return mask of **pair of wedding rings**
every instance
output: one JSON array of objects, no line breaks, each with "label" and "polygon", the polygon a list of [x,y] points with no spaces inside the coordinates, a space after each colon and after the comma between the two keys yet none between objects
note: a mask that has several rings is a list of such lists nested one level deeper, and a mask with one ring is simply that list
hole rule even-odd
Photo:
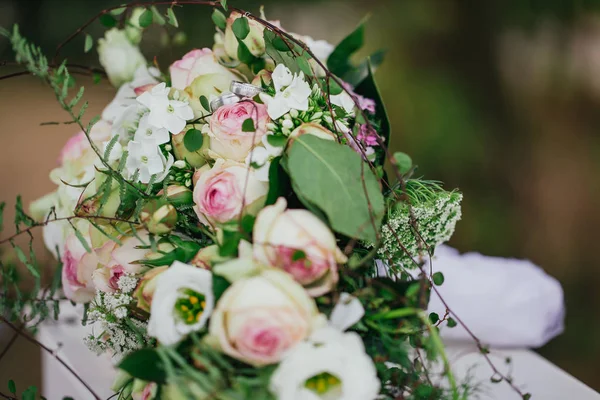
[{"label": "pair of wedding rings", "polygon": [[243,98],[252,98],[265,90],[257,86],[250,84],[237,81],[232,81],[230,88],[231,93],[226,93],[222,95],[211,101],[210,106],[212,112],[215,112],[219,108],[225,105],[234,104],[238,102]]}]

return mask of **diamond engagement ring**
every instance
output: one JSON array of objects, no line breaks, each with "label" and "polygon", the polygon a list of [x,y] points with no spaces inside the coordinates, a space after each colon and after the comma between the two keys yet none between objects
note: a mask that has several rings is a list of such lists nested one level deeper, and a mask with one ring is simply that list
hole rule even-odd
[{"label": "diamond engagement ring", "polygon": [[264,91],[263,89],[257,86],[250,84],[237,81],[232,81],[230,87],[231,92],[238,95],[242,97],[247,97],[251,98]]},{"label": "diamond engagement ring", "polygon": [[234,104],[240,101],[241,99],[239,96],[233,93],[226,93],[211,101],[210,103],[210,107],[213,113],[214,112],[220,107],[225,105]]}]

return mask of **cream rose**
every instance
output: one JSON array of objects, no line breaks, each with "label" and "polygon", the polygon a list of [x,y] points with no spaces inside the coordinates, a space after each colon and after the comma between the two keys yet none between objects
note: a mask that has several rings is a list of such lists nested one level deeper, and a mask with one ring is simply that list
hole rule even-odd
[{"label": "cream rose", "polygon": [[219,74],[229,76],[232,80],[237,79],[237,75],[227,68],[219,63],[212,51],[207,48],[202,49],[196,49],[191,51],[184,55],[182,59],[174,62],[169,68],[171,77],[172,87],[183,91],[187,87],[197,78],[204,75],[215,74]]},{"label": "cream rose", "polygon": [[[61,276],[63,289],[65,296],[72,301],[84,303],[92,300],[95,294],[95,289],[92,278],[93,272],[98,265],[99,259],[97,254],[93,251],[88,253],[85,247],[77,237],[73,231],[67,237],[61,257],[63,267]],[[87,224],[80,223],[78,228],[83,234],[88,246],[91,247],[91,239],[89,233],[89,227],[86,229],[80,229]]]},{"label": "cream rose", "polygon": [[99,60],[106,72],[110,81],[114,86],[119,87],[123,84],[132,80],[137,69],[146,63],[146,61],[139,48],[130,42],[125,31],[113,28],[106,32],[104,38],[99,39],[98,46]]},{"label": "cream rose", "polygon": [[268,269],[255,276],[235,281],[225,292],[218,302],[210,321],[208,342],[230,356],[255,366],[262,366],[279,362],[285,352],[307,337],[315,328],[323,323],[323,316],[319,314],[314,300],[309,297],[304,289],[287,274],[277,269]]},{"label": "cream rose", "polygon": [[119,289],[118,284],[119,278],[125,274],[134,274],[140,272],[142,265],[136,262],[147,258],[152,252],[150,245],[149,232],[138,230],[135,236],[120,237],[121,246],[112,240],[108,240],[98,251],[99,261],[100,267],[93,272],[93,280],[95,285],[99,290],[112,293]]},{"label": "cream rose", "polygon": [[312,296],[319,296],[331,290],[338,280],[337,264],[346,262],[347,258],[337,246],[335,236],[321,220],[309,211],[301,209],[286,210],[287,204],[285,198],[279,198],[276,203],[261,210],[256,219],[253,232],[254,254],[255,259],[263,264],[283,269],[294,277],[299,283],[303,285]]},{"label": "cream rose", "polygon": [[268,183],[257,180],[254,171],[243,164],[219,159],[212,168],[205,166],[198,170],[195,176],[196,180],[193,195],[195,205],[194,208],[200,221],[207,226],[216,223],[224,223],[236,219],[243,213],[254,215],[263,205],[269,189]]},{"label": "cream rose", "polygon": [[[243,101],[239,103],[223,106],[216,110],[211,117],[209,125],[205,125],[208,129],[208,133],[211,138],[210,143],[210,150],[209,154],[216,158],[221,158],[230,159],[236,161],[244,161],[254,146],[261,142],[261,138],[267,133],[267,123],[271,121],[268,115],[266,106],[252,101]],[[243,128],[244,120],[252,119],[255,131],[244,132]]]}]

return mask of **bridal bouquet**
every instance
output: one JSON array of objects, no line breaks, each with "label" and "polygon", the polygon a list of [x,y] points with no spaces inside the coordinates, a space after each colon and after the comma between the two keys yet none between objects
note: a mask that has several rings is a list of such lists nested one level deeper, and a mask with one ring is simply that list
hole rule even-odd
[{"label": "bridal bouquet", "polygon": [[[390,124],[372,74],[384,55],[380,51],[356,65],[350,58],[363,44],[364,24],[336,45],[286,31],[279,23],[235,9],[222,2],[198,2],[212,7],[216,29],[213,48],[194,49],[168,66],[145,59],[138,46],[145,30],[152,24],[171,30],[178,26],[175,3],[163,10],[154,5],[105,9],[98,19],[110,29],[96,43],[103,71],[50,62],[15,29],[0,32],[11,41],[18,61],[53,87],[58,101],[82,130],[67,141],[50,176],[58,189],[33,204],[29,215],[17,201],[17,235],[42,226],[46,245],[61,262],[57,278],[28,311],[13,304],[18,313],[42,319],[52,313],[47,304],[58,304],[60,288],[68,300],[85,304],[84,324],[92,325],[92,333],[83,339],[92,351],[112,357],[121,372],[114,388],[120,399],[342,399],[346,400],[467,398],[472,388],[454,378],[438,334],[439,327],[457,325],[451,315],[425,314],[431,288],[444,282],[442,273],[428,274],[428,263],[436,246],[448,240],[460,215],[461,193],[444,191],[439,183],[417,178],[410,157],[402,153],[389,154]],[[100,116],[84,124],[83,86],[77,90],[73,73],[91,71],[98,82],[105,75],[119,91]],[[39,279],[40,266],[11,239],[19,260]],[[96,44],[83,28],[79,33],[87,52]],[[431,376],[427,365],[439,359],[444,370]],[[6,278],[14,267],[1,265]]]}]

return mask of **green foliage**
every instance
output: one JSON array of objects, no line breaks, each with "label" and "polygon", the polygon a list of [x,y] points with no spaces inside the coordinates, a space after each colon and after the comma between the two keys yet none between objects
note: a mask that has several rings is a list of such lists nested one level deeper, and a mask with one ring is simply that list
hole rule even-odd
[{"label": "green foliage", "polygon": [[86,53],[88,52],[92,49],[93,45],[93,39],[90,34],[86,34],[85,37],[84,52]]},{"label": "green foliage", "polygon": [[226,17],[219,9],[215,8],[212,14],[212,20],[216,26],[218,28],[222,30],[226,30]]},{"label": "green foliage", "polygon": [[235,36],[240,40],[244,40],[248,35],[250,31],[248,20],[246,17],[241,17],[236,19],[232,25],[232,30]]},{"label": "green foliage", "polygon": [[[374,99],[376,106],[375,119],[378,120],[379,129],[377,130],[379,134],[383,139],[385,144],[388,145],[390,140],[391,126],[388,115],[378,88],[374,78],[374,67],[370,60],[367,60],[368,67],[367,69],[368,73],[366,78],[356,87],[355,92],[367,98]],[[383,157],[382,164],[385,159]]]},{"label": "green foliage", "polygon": [[143,380],[156,382],[161,384],[166,382],[166,375],[162,361],[156,349],[146,348],[134,352],[125,357],[120,363],[118,367],[131,375],[132,377]]},{"label": "green foliage", "polygon": [[242,131],[245,132],[255,132],[256,130],[254,123],[254,120],[251,118],[247,118],[247,119],[243,121],[242,127]]},{"label": "green foliage", "polygon": [[250,51],[247,46],[241,39],[237,38],[236,38],[238,42],[238,47],[237,54],[240,61],[245,64],[250,65],[255,61],[255,58]]},{"label": "green foliage", "polygon": [[445,279],[443,273],[438,271],[432,275],[432,279],[435,285],[437,286],[441,286],[444,282]]},{"label": "green foliage", "polygon": [[286,157],[286,168],[296,193],[307,208],[321,210],[326,216],[333,230],[349,237],[377,242],[380,225],[385,212],[383,199],[377,179],[362,158],[349,147],[311,135],[303,135],[295,139]]},{"label": "green foliage", "polygon": [[201,131],[197,129],[193,128],[186,131],[184,138],[184,145],[187,150],[191,152],[195,152],[201,148],[203,144],[203,136]]},{"label": "green foliage", "polygon": [[151,25],[153,21],[153,13],[151,9],[146,9],[140,16],[138,22],[140,27],[145,28]]},{"label": "green foliage", "polygon": [[203,95],[199,97],[199,101],[200,101],[202,107],[207,111],[211,111],[210,109],[210,105],[206,96]]},{"label": "green foliage", "polygon": [[167,16],[169,24],[177,28],[179,27],[179,23],[177,18],[174,12],[172,7],[167,9]]},{"label": "green foliage", "polygon": [[393,157],[400,174],[404,174],[408,172],[412,167],[412,160],[410,156],[404,153],[400,152],[394,152]]},{"label": "green foliage", "polygon": [[113,15],[106,13],[99,17],[99,20],[102,25],[108,28],[111,28],[116,26],[117,22],[116,18]]}]

